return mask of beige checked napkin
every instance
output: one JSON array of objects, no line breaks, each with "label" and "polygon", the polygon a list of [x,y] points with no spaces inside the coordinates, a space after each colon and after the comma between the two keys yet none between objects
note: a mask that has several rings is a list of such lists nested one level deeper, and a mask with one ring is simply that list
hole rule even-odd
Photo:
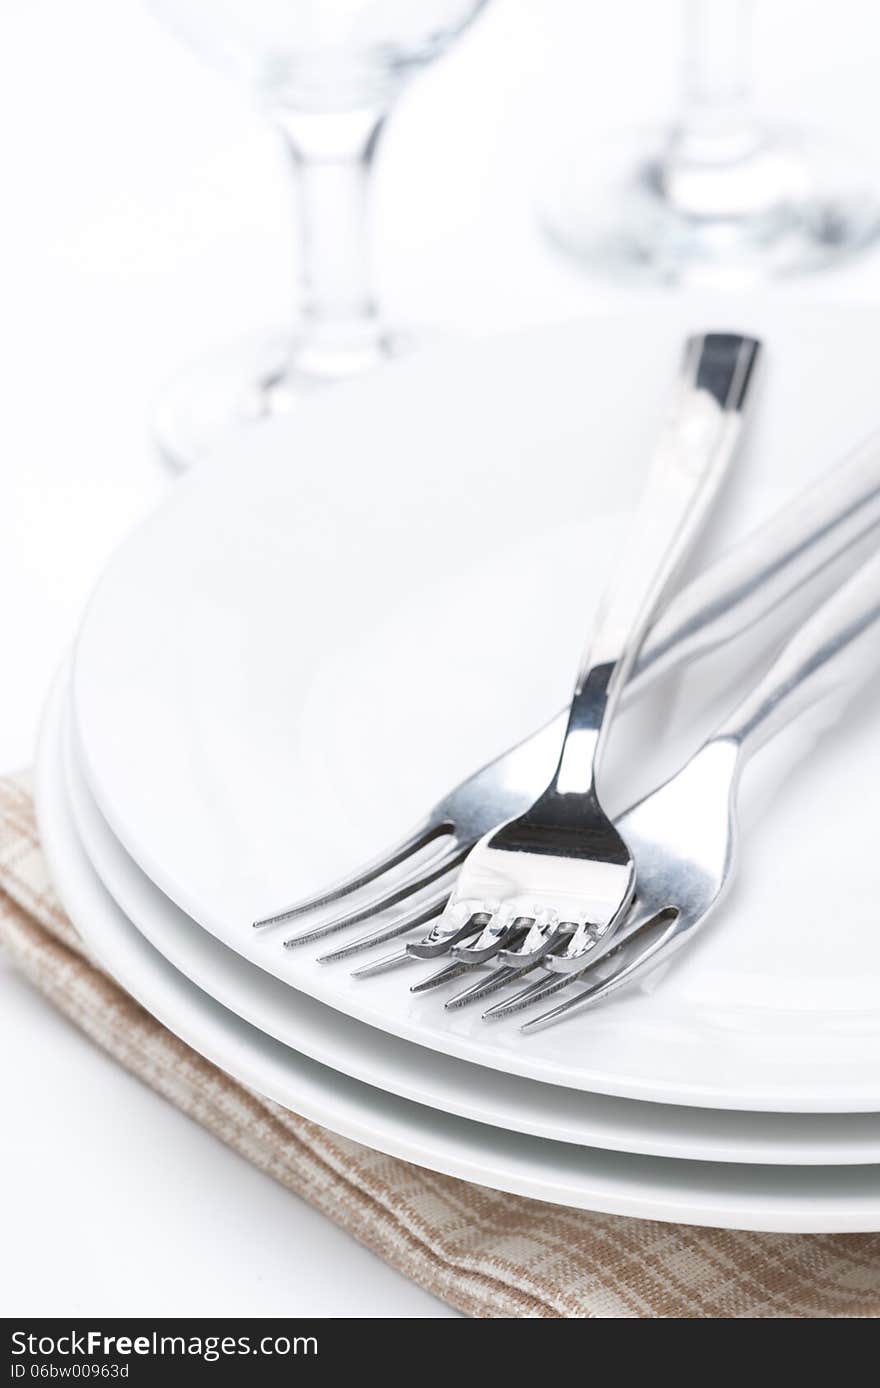
[{"label": "beige checked napkin", "polygon": [[0,778],[0,945],[35,986],[81,1030],[134,1074],[294,1193],[314,1205],[394,1267],[453,1306],[477,1317],[669,1317],[673,1318],[872,1317],[880,1313],[880,1235],[799,1236],[754,1234],[679,1226],[586,1213],[501,1194],[393,1159],[332,1134],[250,1091],[191,1050],[134,1001],[91,960],[53,892],[38,841],[28,777]]}]

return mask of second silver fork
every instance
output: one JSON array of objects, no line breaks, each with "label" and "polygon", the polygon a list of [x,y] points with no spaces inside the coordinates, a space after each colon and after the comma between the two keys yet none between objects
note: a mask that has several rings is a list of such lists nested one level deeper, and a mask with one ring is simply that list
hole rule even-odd
[{"label": "second silver fork", "polygon": [[[826,723],[837,721],[850,698],[880,666],[880,556],[875,554],[796,631],[763,677],[677,774],[617,820],[636,854],[639,872],[635,903],[623,930],[629,941],[600,964],[592,964],[591,941],[576,936],[565,943],[562,953],[545,961],[550,974],[490,1011],[496,1017],[518,1012],[574,984],[577,991],[548,1012],[526,1023],[522,1030],[532,1032],[588,1009],[664,962],[701,930],[724,898],[734,876],[738,795],[741,774],[749,759],[780,732],[818,706]],[[801,872],[802,864],[792,861],[780,865],[784,871]],[[802,760],[802,747],[796,742],[788,750]],[[819,817],[832,807],[816,806]]]}]

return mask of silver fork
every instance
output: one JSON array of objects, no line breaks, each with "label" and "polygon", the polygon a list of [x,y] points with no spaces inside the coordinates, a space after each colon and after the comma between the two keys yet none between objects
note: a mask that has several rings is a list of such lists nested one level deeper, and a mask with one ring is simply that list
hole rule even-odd
[{"label": "silver fork", "polygon": [[[697,535],[733,454],[732,433],[726,428],[731,412],[740,413],[743,380],[750,376],[758,344],[733,336],[712,335],[688,340],[675,406],[649,470],[647,484],[627,529],[617,573],[603,598],[573,696],[557,768],[548,787],[525,812],[486,834],[470,851],[459,870],[449,901],[428,938],[430,944],[458,941],[478,927],[493,949],[514,933],[536,926],[544,948],[573,931],[589,930],[597,939],[609,938],[630,903],[636,880],[632,852],[601,804],[597,776],[619,700],[650,618]],[[416,945],[410,951],[418,955],[425,949]]]},{"label": "silver fork", "polygon": [[[616,597],[602,620],[605,644],[614,659],[603,658],[602,666],[577,700],[579,729],[570,728],[569,748],[587,732],[585,717],[596,723],[597,734],[603,722],[596,699],[609,716],[618,699],[647,620],[690,543],[721,482],[738,441],[759,345],[755,340],[731,334],[708,334],[688,340],[680,374],[678,393],[650,473],[648,489],[628,544],[633,553],[617,584]],[[446,908],[455,872],[485,829],[515,818],[522,807],[522,786],[536,784],[534,776],[555,733],[548,729],[519,747],[514,766],[502,758],[455,791],[455,819],[433,815],[390,853],[364,867],[352,880],[255,924],[259,928],[285,922],[364,886],[386,871],[406,864],[410,867],[373,902],[337,921],[326,921],[284,942],[288,947],[316,939],[407,901],[406,918],[398,923],[401,931],[424,924]],[[603,824],[607,857],[626,859],[625,851],[602,812],[597,810],[596,825]],[[444,927],[443,949],[462,932]],[[470,921],[463,923],[463,934],[474,928]],[[486,806],[491,806],[491,818],[485,819]],[[422,947],[430,954],[431,942]]]},{"label": "silver fork", "polygon": [[[746,630],[751,633],[765,617],[827,567],[848,558],[880,522],[880,438],[872,438],[729,552],[673,599],[643,644],[621,702],[626,706],[647,692],[655,680],[724,645]],[[403,913],[348,942],[325,959],[348,958],[414,930],[439,914],[447,898],[456,864],[485,832],[528,807],[552,770],[566,721],[562,712],[546,726],[469,777],[435,804],[419,825],[384,853],[317,895],[298,902],[265,924],[288,922],[325,908],[356,905],[306,928],[286,942],[291,948],[367,921],[376,922],[395,904]],[[365,975],[406,962],[412,957],[404,949],[366,966]],[[509,980],[505,979],[482,982],[483,995]],[[399,873],[391,888],[387,882],[396,869]]]},{"label": "silver fork", "polygon": [[[748,760],[778,732],[819,704],[824,722],[835,722],[862,682],[880,669],[880,555],[873,556],[821,606],[789,641],[767,673],[680,771],[616,821],[632,848],[638,864],[638,883],[631,913],[621,933],[626,941],[586,971],[588,986],[523,1026],[522,1031],[535,1031],[590,1008],[667,960],[702,928],[723,899],[734,874],[738,793],[741,774]],[[571,974],[556,972],[562,960],[550,956],[544,961],[551,974],[486,1015],[511,1015],[572,984]],[[582,970],[590,964],[591,942],[574,937],[567,944],[568,957]]]}]

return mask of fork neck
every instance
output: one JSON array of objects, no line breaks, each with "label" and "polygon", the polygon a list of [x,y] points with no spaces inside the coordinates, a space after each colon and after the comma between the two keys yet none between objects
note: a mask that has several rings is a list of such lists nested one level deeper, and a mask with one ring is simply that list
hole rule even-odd
[{"label": "fork neck", "polygon": [[595,777],[605,740],[604,730],[610,721],[609,715],[617,698],[620,671],[618,662],[608,662],[594,665],[586,670],[579,681],[571,705],[567,728],[557,768],[547,795],[580,795],[596,798]]}]

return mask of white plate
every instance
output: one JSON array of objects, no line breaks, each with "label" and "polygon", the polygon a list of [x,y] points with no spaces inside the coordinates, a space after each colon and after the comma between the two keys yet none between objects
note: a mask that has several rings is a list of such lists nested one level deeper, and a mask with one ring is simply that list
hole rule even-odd
[{"label": "white plate", "polygon": [[288,987],[252,965],[197,926],[148,879],[117,841],[93,800],[83,778],[66,716],[63,756],[68,803],[79,839],[100,879],[127,917],[169,962],[216,1000],[282,1043],[349,1076],[441,1110],[510,1130],[586,1146],[688,1159],[790,1165],[868,1164],[880,1162],[880,1115],[774,1115],[686,1108],[582,1093],[484,1069],[422,1048],[352,1020],[300,993],[293,1001]]},{"label": "white plate", "polygon": [[[259,432],[186,481],[116,555],[90,603],[74,656],[74,703],[90,786],[116,835],[149,876],[199,923],[260,967],[352,1016],[429,1047],[511,1073],[592,1091],[713,1107],[830,1112],[880,1110],[880,935],[875,925],[880,882],[873,835],[880,811],[880,720],[867,699],[806,766],[753,833],[744,833],[742,870],[723,911],[666,975],[566,1025],[524,1039],[514,1023],[487,1027],[473,1009],[445,1015],[436,995],[413,998],[399,973],[357,984],[345,966],[320,967],[312,950],[284,951],[281,931],[253,933],[250,920],[333,878],[399,835],[445,787],[546,717],[565,699],[594,601],[658,427],[683,329],[682,319],[660,314],[528,334],[405,365],[317,401],[294,420]],[[880,423],[874,363],[877,313],[785,308],[737,312],[737,325],[762,332],[768,345],[762,407],[718,529],[729,540]],[[667,739],[656,735],[671,702],[668,687],[621,728],[608,797],[624,800],[699,730],[684,699]],[[704,670],[686,681],[686,694],[714,678]]]},{"label": "white plate", "polygon": [[660,1220],[779,1232],[868,1232],[880,1229],[880,1166],[815,1167],[743,1166],[606,1152],[514,1133],[455,1116],[386,1093],[312,1061],[253,1027],[209,996],[176,969],[134,927],[103,886],[79,841],[64,793],[61,738],[62,684],[58,683],[47,706],[37,764],[36,787],[40,831],[56,890],[84,940],[113,977],[171,1031],[230,1075],[288,1108],[345,1136],[420,1165],[493,1188],[568,1206]]}]

